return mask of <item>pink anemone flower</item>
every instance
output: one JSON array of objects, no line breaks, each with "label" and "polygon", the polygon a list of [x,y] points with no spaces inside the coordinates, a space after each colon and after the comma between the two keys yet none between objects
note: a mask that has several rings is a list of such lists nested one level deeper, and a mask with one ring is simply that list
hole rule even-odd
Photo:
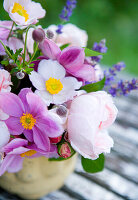
[{"label": "pink anemone flower", "polygon": [[91,67],[91,65],[83,63],[85,62],[85,56],[84,49],[80,47],[69,47],[65,48],[62,52],[60,49],[53,41],[46,38],[43,42],[39,44],[39,48],[40,48],[43,54],[46,58],[47,59],[57,60],[65,69],[68,74],[73,76],[83,81],[88,81],[92,82],[95,81],[95,71],[93,67]]},{"label": "pink anemone flower", "polygon": [[27,139],[31,142],[34,142],[37,146],[39,148],[45,151],[49,151],[50,146],[50,142],[49,137],[56,137],[60,136],[63,132],[63,129],[58,120],[58,116],[53,118],[48,111],[46,106],[42,101],[39,96],[38,96],[32,92],[29,88],[26,88],[21,90],[18,96],[12,93],[0,93],[0,109],[2,109],[4,113],[5,113],[10,116],[9,117],[5,122],[9,130],[12,135],[20,135],[23,133]]},{"label": "pink anemone flower", "polygon": [[4,153],[5,155],[3,160],[0,166],[0,176],[6,172],[7,171],[10,173],[15,173],[21,170],[22,169],[23,161],[25,157],[28,158],[32,158],[41,156],[50,157],[57,154],[57,151],[56,146],[52,145],[51,146],[49,152],[46,152],[37,148],[36,145],[32,145],[28,146],[28,141],[25,139],[18,138],[14,139],[1,149],[1,153]]}]

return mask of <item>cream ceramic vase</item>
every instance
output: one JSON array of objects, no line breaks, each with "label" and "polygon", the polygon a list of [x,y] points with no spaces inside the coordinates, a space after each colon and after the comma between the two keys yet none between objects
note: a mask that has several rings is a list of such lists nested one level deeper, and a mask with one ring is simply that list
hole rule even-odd
[{"label": "cream ceramic vase", "polygon": [[22,170],[17,173],[7,173],[7,172],[1,177],[0,178],[0,187],[1,187],[9,192],[17,195],[25,199],[37,199],[53,191],[58,189],[63,186],[65,180],[70,173],[74,171],[76,160],[76,155],[72,157],[72,158],[65,161],[48,161],[48,159],[44,157],[35,158],[33,159],[29,159],[25,158]]}]

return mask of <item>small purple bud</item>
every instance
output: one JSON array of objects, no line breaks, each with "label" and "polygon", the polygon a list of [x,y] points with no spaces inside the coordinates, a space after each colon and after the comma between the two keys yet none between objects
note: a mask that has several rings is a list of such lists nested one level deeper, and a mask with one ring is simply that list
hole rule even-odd
[{"label": "small purple bud", "polygon": [[4,69],[4,68],[0,63],[0,69]]},{"label": "small purple bud", "polygon": [[67,115],[67,108],[63,105],[61,105],[57,108],[56,112],[59,116],[64,117]]},{"label": "small purple bud", "polygon": [[48,38],[51,39],[54,37],[54,33],[50,30],[48,29],[46,33]]},{"label": "small purple bud", "polygon": [[45,39],[45,33],[43,29],[41,28],[37,28],[39,29],[35,29],[32,34],[33,40],[40,43],[41,42]]},{"label": "small purple bud", "polygon": [[22,79],[25,77],[25,73],[21,71],[16,73],[16,77],[21,80]]}]

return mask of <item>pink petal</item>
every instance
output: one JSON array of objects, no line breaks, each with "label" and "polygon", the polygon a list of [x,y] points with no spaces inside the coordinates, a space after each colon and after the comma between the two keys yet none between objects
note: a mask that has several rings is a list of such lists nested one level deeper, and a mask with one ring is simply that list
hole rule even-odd
[{"label": "pink petal", "polygon": [[38,119],[37,120],[36,126],[48,136],[51,137],[56,137],[60,136],[63,132],[63,129],[61,125],[53,119],[52,118],[51,116],[44,116]]},{"label": "pink petal", "polygon": [[7,155],[4,159],[1,165],[0,166],[0,176],[1,176],[6,172],[8,168],[12,163],[16,156],[14,155]]},{"label": "pink petal", "polygon": [[46,39],[41,43],[39,44],[39,48],[40,48],[44,56],[48,57],[49,58],[54,60],[58,58],[58,57],[61,52],[60,48],[52,41],[48,39]]},{"label": "pink petal", "polygon": [[15,173],[21,170],[23,165],[23,163],[24,157],[23,159],[20,155],[16,155],[13,160],[12,162],[7,169],[8,172],[11,173]]},{"label": "pink petal", "polygon": [[31,130],[24,130],[23,133],[28,141],[31,142],[33,142],[33,131]]},{"label": "pink petal", "polygon": [[22,133],[24,129],[20,122],[20,118],[14,117],[9,117],[5,122],[9,130],[12,135],[18,135],[22,134]]},{"label": "pink petal", "polygon": [[33,135],[34,141],[38,148],[43,150],[47,152],[48,151],[49,153],[50,147],[50,141],[46,134],[45,133],[40,131],[37,127],[34,127],[33,130]]},{"label": "pink petal", "polygon": [[0,107],[3,111],[4,112],[9,115],[11,116],[18,117],[22,116],[22,114],[24,111],[24,107],[19,97],[16,95],[12,93],[6,92],[8,93],[0,93]]},{"label": "pink petal", "polygon": [[89,65],[85,64],[79,69],[79,70],[74,73],[71,73],[76,77],[83,79],[82,80],[91,82],[95,81],[95,71],[93,67]]},{"label": "pink petal", "polygon": [[26,146],[28,143],[28,141],[24,139],[18,138],[12,140],[10,140],[12,141],[8,143],[2,150],[4,152],[8,153],[19,147],[24,146]]},{"label": "pink petal", "polygon": [[84,50],[83,48],[75,47],[69,47],[65,49],[64,49],[61,54],[59,58],[59,63],[64,66],[67,71],[67,72],[72,73],[78,71],[82,66],[84,62],[85,55]]},{"label": "pink petal", "polygon": [[44,113],[46,114],[47,112],[47,108],[46,106],[40,98],[40,97],[33,93],[28,93],[26,96],[27,101],[29,106],[29,111],[27,112],[31,113],[34,117],[38,117],[40,115]]},{"label": "pink petal", "polygon": [[22,89],[18,95],[18,96],[22,101],[24,105],[25,109],[26,110],[27,110],[28,104],[26,98],[27,93],[31,92],[32,94],[32,90],[29,88],[26,88]]}]

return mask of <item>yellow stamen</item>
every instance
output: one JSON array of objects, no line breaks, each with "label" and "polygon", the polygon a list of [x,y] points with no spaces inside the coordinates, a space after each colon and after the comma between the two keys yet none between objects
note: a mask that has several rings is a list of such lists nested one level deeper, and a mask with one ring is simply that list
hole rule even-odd
[{"label": "yellow stamen", "polygon": [[30,150],[24,153],[20,154],[21,157],[30,157],[37,153],[38,152],[34,150]]},{"label": "yellow stamen", "polygon": [[61,81],[54,78],[48,78],[50,79],[46,81],[46,87],[47,91],[51,94],[57,94],[63,89],[63,85],[62,85]]},{"label": "yellow stamen", "polygon": [[20,122],[24,128],[24,129],[28,130],[27,129],[31,130],[34,126],[36,122],[36,120],[32,115],[32,114],[27,113],[25,114],[24,112],[22,117],[20,117]]},{"label": "yellow stamen", "polygon": [[29,15],[22,5],[20,5],[20,4],[15,2],[12,10],[12,13],[18,13],[19,15],[24,17],[25,18],[25,22],[29,19]]}]

